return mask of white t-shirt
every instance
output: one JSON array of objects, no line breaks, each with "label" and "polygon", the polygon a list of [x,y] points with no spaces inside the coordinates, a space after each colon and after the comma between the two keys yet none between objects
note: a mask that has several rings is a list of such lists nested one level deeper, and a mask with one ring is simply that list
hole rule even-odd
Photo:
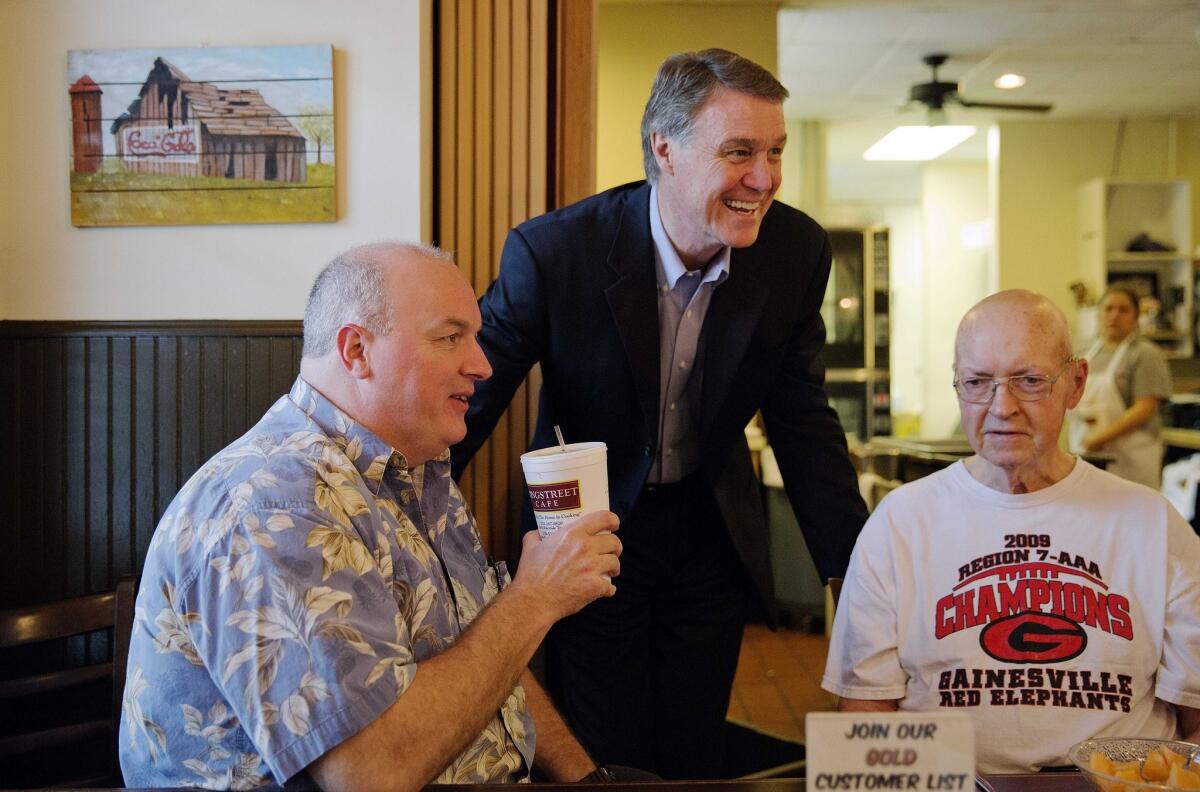
[{"label": "white t-shirt", "polygon": [[881,502],[859,536],[839,601],[823,686],[839,696],[864,699],[899,699],[902,711],[959,708],[974,715],[978,766],[980,772],[1022,772],[1067,763],[1065,752],[1080,739],[1105,735],[1176,736],[1175,712],[1165,702],[1200,708],[1200,539],[1158,492],[1117,478],[1079,459],[1067,478],[1038,492],[1016,495],[997,492],[973,479],[962,462],[893,491]]}]

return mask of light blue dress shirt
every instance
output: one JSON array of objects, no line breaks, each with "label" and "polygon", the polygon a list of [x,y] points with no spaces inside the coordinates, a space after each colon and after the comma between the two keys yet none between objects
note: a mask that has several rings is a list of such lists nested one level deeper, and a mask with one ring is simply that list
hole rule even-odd
[{"label": "light blue dress shirt", "polygon": [[694,418],[698,415],[702,378],[700,337],[714,289],[726,280],[730,272],[730,247],[725,247],[700,270],[687,270],[665,231],[659,210],[657,188],[652,186],[649,204],[651,235],[654,243],[657,275],[660,340],[660,377],[659,428],[655,458],[648,479],[652,483],[669,483],[681,480],[696,469],[699,463],[699,440]]}]

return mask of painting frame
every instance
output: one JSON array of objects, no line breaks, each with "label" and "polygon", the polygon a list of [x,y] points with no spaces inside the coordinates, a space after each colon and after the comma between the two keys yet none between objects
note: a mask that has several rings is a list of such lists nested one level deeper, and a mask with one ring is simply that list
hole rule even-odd
[{"label": "painting frame", "polygon": [[71,121],[70,191],[72,224],[79,227],[196,224],[333,222],[337,220],[333,48],[329,43],[273,47],[177,48],[68,51],[68,92]]}]

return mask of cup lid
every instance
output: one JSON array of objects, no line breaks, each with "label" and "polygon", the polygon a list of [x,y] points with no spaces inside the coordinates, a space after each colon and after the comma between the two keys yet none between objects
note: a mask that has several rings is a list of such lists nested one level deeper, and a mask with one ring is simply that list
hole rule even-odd
[{"label": "cup lid", "polygon": [[565,452],[557,445],[523,453],[520,458],[522,463],[529,462],[555,463],[576,461],[594,455],[598,452],[605,453],[607,449],[605,442],[582,442],[565,444]]}]

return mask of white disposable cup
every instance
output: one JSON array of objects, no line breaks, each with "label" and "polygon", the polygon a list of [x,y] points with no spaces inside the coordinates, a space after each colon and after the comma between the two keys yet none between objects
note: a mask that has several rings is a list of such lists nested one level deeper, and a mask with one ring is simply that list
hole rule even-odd
[{"label": "white disposable cup", "polygon": [[520,457],[539,533],[543,537],[548,536],[566,523],[584,514],[609,510],[609,495],[607,469],[607,448],[603,441],[565,444],[565,451],[558,446],[527,452]]}]

